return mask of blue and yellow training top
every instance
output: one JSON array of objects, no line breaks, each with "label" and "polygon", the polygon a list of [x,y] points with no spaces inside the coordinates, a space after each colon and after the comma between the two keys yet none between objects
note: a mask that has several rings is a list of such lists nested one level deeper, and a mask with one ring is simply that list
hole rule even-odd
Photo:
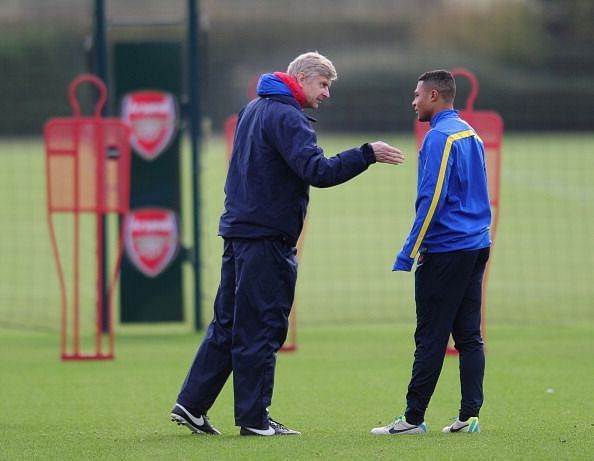
[{"label": "blue and yellow training top", "polygon": [[410,271],[417,253],[441,253],[454,251],[475,250],[489,247],[491,242],[490,236],[491,212],[488,191],[484,146],[482,141],[469,124],[460,118],[455,110],[445,110],[435,115],[430,122],[431,129],[426,134],[419,154],[417,196],[415,205],[416,215],[412,228],[393,266],[393,271]]}]

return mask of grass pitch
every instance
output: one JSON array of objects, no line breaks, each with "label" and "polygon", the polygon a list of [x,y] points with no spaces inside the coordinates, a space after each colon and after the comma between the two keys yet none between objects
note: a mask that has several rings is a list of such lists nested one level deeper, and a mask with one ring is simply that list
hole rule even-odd
[{"label": "grass pitch", "polygon": [[[545,325],[593,323],[594,275],[594,212],[594,155],[594,133],[509,133],[503,143],[500,219],[489,271],[487,297],[487,322],[520,325],[537,323]],[[328,156],[368,140],[383,139],[400,147],[407,153],[407,161],[401,166],[372,165],[367,172],[342,185],[327,189],[311,188],[311,199],[300,264],[297,298],[300,326],[414,322],[411,275],[390,272],[395,255],[400,249],[413,221],[416,174],[416,149],[411,135],[324,135],[318,138]],[[0,326],[56,331],[59,324],[60,297],[46,218],[43,146],[40,140],[11,140],[0,142],[0,253],[3,259],[0,268]],[[221,138],[212,138],[201,154],[200,235],[203,321],[208,323],[219,277],[222,243],[217,234],[218,222],[223,206],[223,189],[226,168],[225,145]],[[186,210],[191,206],[190,167],[187,147],[180,159],[182,171],[182,201]],[[192,246],[190,212],[183,217],[184,241],[188,247]],[[91,298],[95,292],[90,271],[81,296]],[[82,252],[91,259],[95,256],[90,236]],[[187,308],[187,330],[193,325],[191,308]],[[189,283],[185,299],[192,299],[193,291]],[[72,239],[62,237],[60,241],[67,248]]]},{"label": "grass pitch", "polygon": [[[430,432],[420,437],[381,437],[368,434],[371,427],[386,423],[403,412],[413,353],[414,309],[411,274],[390,273],[391,264],[412,223],[416,167],[414,146],[410,136],[376,136],[405,149],[409,160],[402,166],[375,165],[352,182],[326,190],[313,190],[297,292],[298,352],[279,355],[272,415],[304,433],[301,437],[268,439],[239,437],[233,424],[232,395],[228,385],[209,414],[213,423],[224,432],[222,437],[197,437],[168,421],[168,415],[201,336],[157,327],[130,328],[119,325],[115,362],[60,363],[59,358],[59,294],[45,217],[43,148],[39,140],[2,141],[0,157],[0,255],[0,417],[0,460],[156,460],[177,458],[213,460],[461,460],[590,460],[594,451],[594,286],[593,215],[594,134],[559,134],[508,134],[504,140],[501,215],[487,291],[487,365],[481,435],[439,433],[457,413],[459,397],[456,359],[449,356],[426,418]],[[223,142],[215,138],[202,155],[202,300],[204,321],[209,319],[220,268],[221,242],[215,232],[222,206],[225,165]],[[320,143],[329,155],[377,137],[363,136],[320,136]],[[185,167],[184,180],[192,173]]]},{"label": "grass pitch", "polygon": [[130,333],[119,336],[117,359],[111,362],[61,363],[57,357],[57,337],[49,334],[0,331],[0,362],[2,366],[0,393],[0,460],[151,460],[176,459],[225,460],[449,460],[470,459],[493,460],[588,460],[594,450],[594,355],[592,326],[554,327],[493,327],[490,335],[485,386],[486,399],[481,416],[482,434],[442,434],[439,430],[457,415],[459,396],[456,357],[448,357],[437,389],[426,416],[430,432],[420,436],[374,436],[368,433],[372,426],[388,423],[394,416],[402,413],[412,360],[414,325],[399,325],[304,328],[301,332],[298,353],[279,353],[275,394],[271,414],[282,422],[304,433],[298,437],[260,438],[240,437],[233,421],[231,389],[229,383],[209,413],[211,420],[223,433],[222,437],[198,436],[168,421],[168,415],[201,336],[196,334]]}]

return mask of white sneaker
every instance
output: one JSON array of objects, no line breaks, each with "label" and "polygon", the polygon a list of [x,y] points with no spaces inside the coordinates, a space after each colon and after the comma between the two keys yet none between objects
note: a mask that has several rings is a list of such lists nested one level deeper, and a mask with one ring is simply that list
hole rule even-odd
[{"label": "white sneaker", "polygon": [[465,421],[461,421],[458,419],[452,424],[443,428],[441,432],[448,433],[460,432],[467,433],[480,433],[480,428],[479,421],[478,417],[472,417]]},{"label": "white sneaker", "polygon": [[427,433],[427,426],[425,422],[420,423],[422,424],[416,425],[410,424],[406,421],[404,416],[400,416],[395,419],[395,421],[387,426],[375,428],[371,429],[371,434],[382,435],[394,435],[417,434]]}]

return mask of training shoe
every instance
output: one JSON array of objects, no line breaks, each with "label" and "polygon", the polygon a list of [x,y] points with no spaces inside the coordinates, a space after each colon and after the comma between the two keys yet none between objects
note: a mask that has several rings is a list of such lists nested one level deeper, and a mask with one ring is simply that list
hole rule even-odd
[{"label": "training shoe", "polygon": [[422,422],[421,424],[417,425],[410,424],[406,421],[404,416],[400,416],[395,419],[395,421],[387,426],[374,428],[371,430],[371,434],[382,435],[396,435],[415,434],[419,434],[426,433],[428,429],[426,423]]},{"label": "training shoe", "polygon": [[211,425],[206,414],[201,414],[197,416],[193,415],[185,408],[177,402],[171,411],[171,420],[179,425],[183,425],[189,428],[194,433],[198,434],[221,435],[220,431]]},{"label": "training shoe", "polygon": [[259,428],[243,427],[243,425],[240,429],[240,435],[245,436],[265,436],[288,435],[300,435],[301,433],[297,431],[290,429],[286,427],[280,423],[269,418],[269,424],[267,428],[263,429]]},{"label": "training shoe", "polygon": [[479,433],[480,431],[479,421],[478,417],[471,417],[466,421],[461,421],[458,419],[452,424],[443,428],[441,432],[448,433],[460,432],[467,433]]}]

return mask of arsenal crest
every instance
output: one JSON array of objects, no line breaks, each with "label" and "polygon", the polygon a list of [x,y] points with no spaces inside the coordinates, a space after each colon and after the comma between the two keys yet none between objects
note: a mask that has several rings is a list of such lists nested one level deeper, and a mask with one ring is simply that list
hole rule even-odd
[{"label": "arsenal crest", "polygon": [[174,136],[177,123],[177,109],[174,96],[167,92],[152,90],[145,90],[127,94],[122,100],[122,120],[131,127],[131,134],[130,143],[137,153],[147,160],[153,160],[157,157],[168,147]]},{"label": "arsenal crest", "polygon": [[125,238],[125,250],[130,260],[137,269],[147,276],[152,278],[162,273],[174,259],[179,246],[179,229],[177,216],[173,211],[159,208],[145,208],[132,211],[126,217],[124,230]]}]

